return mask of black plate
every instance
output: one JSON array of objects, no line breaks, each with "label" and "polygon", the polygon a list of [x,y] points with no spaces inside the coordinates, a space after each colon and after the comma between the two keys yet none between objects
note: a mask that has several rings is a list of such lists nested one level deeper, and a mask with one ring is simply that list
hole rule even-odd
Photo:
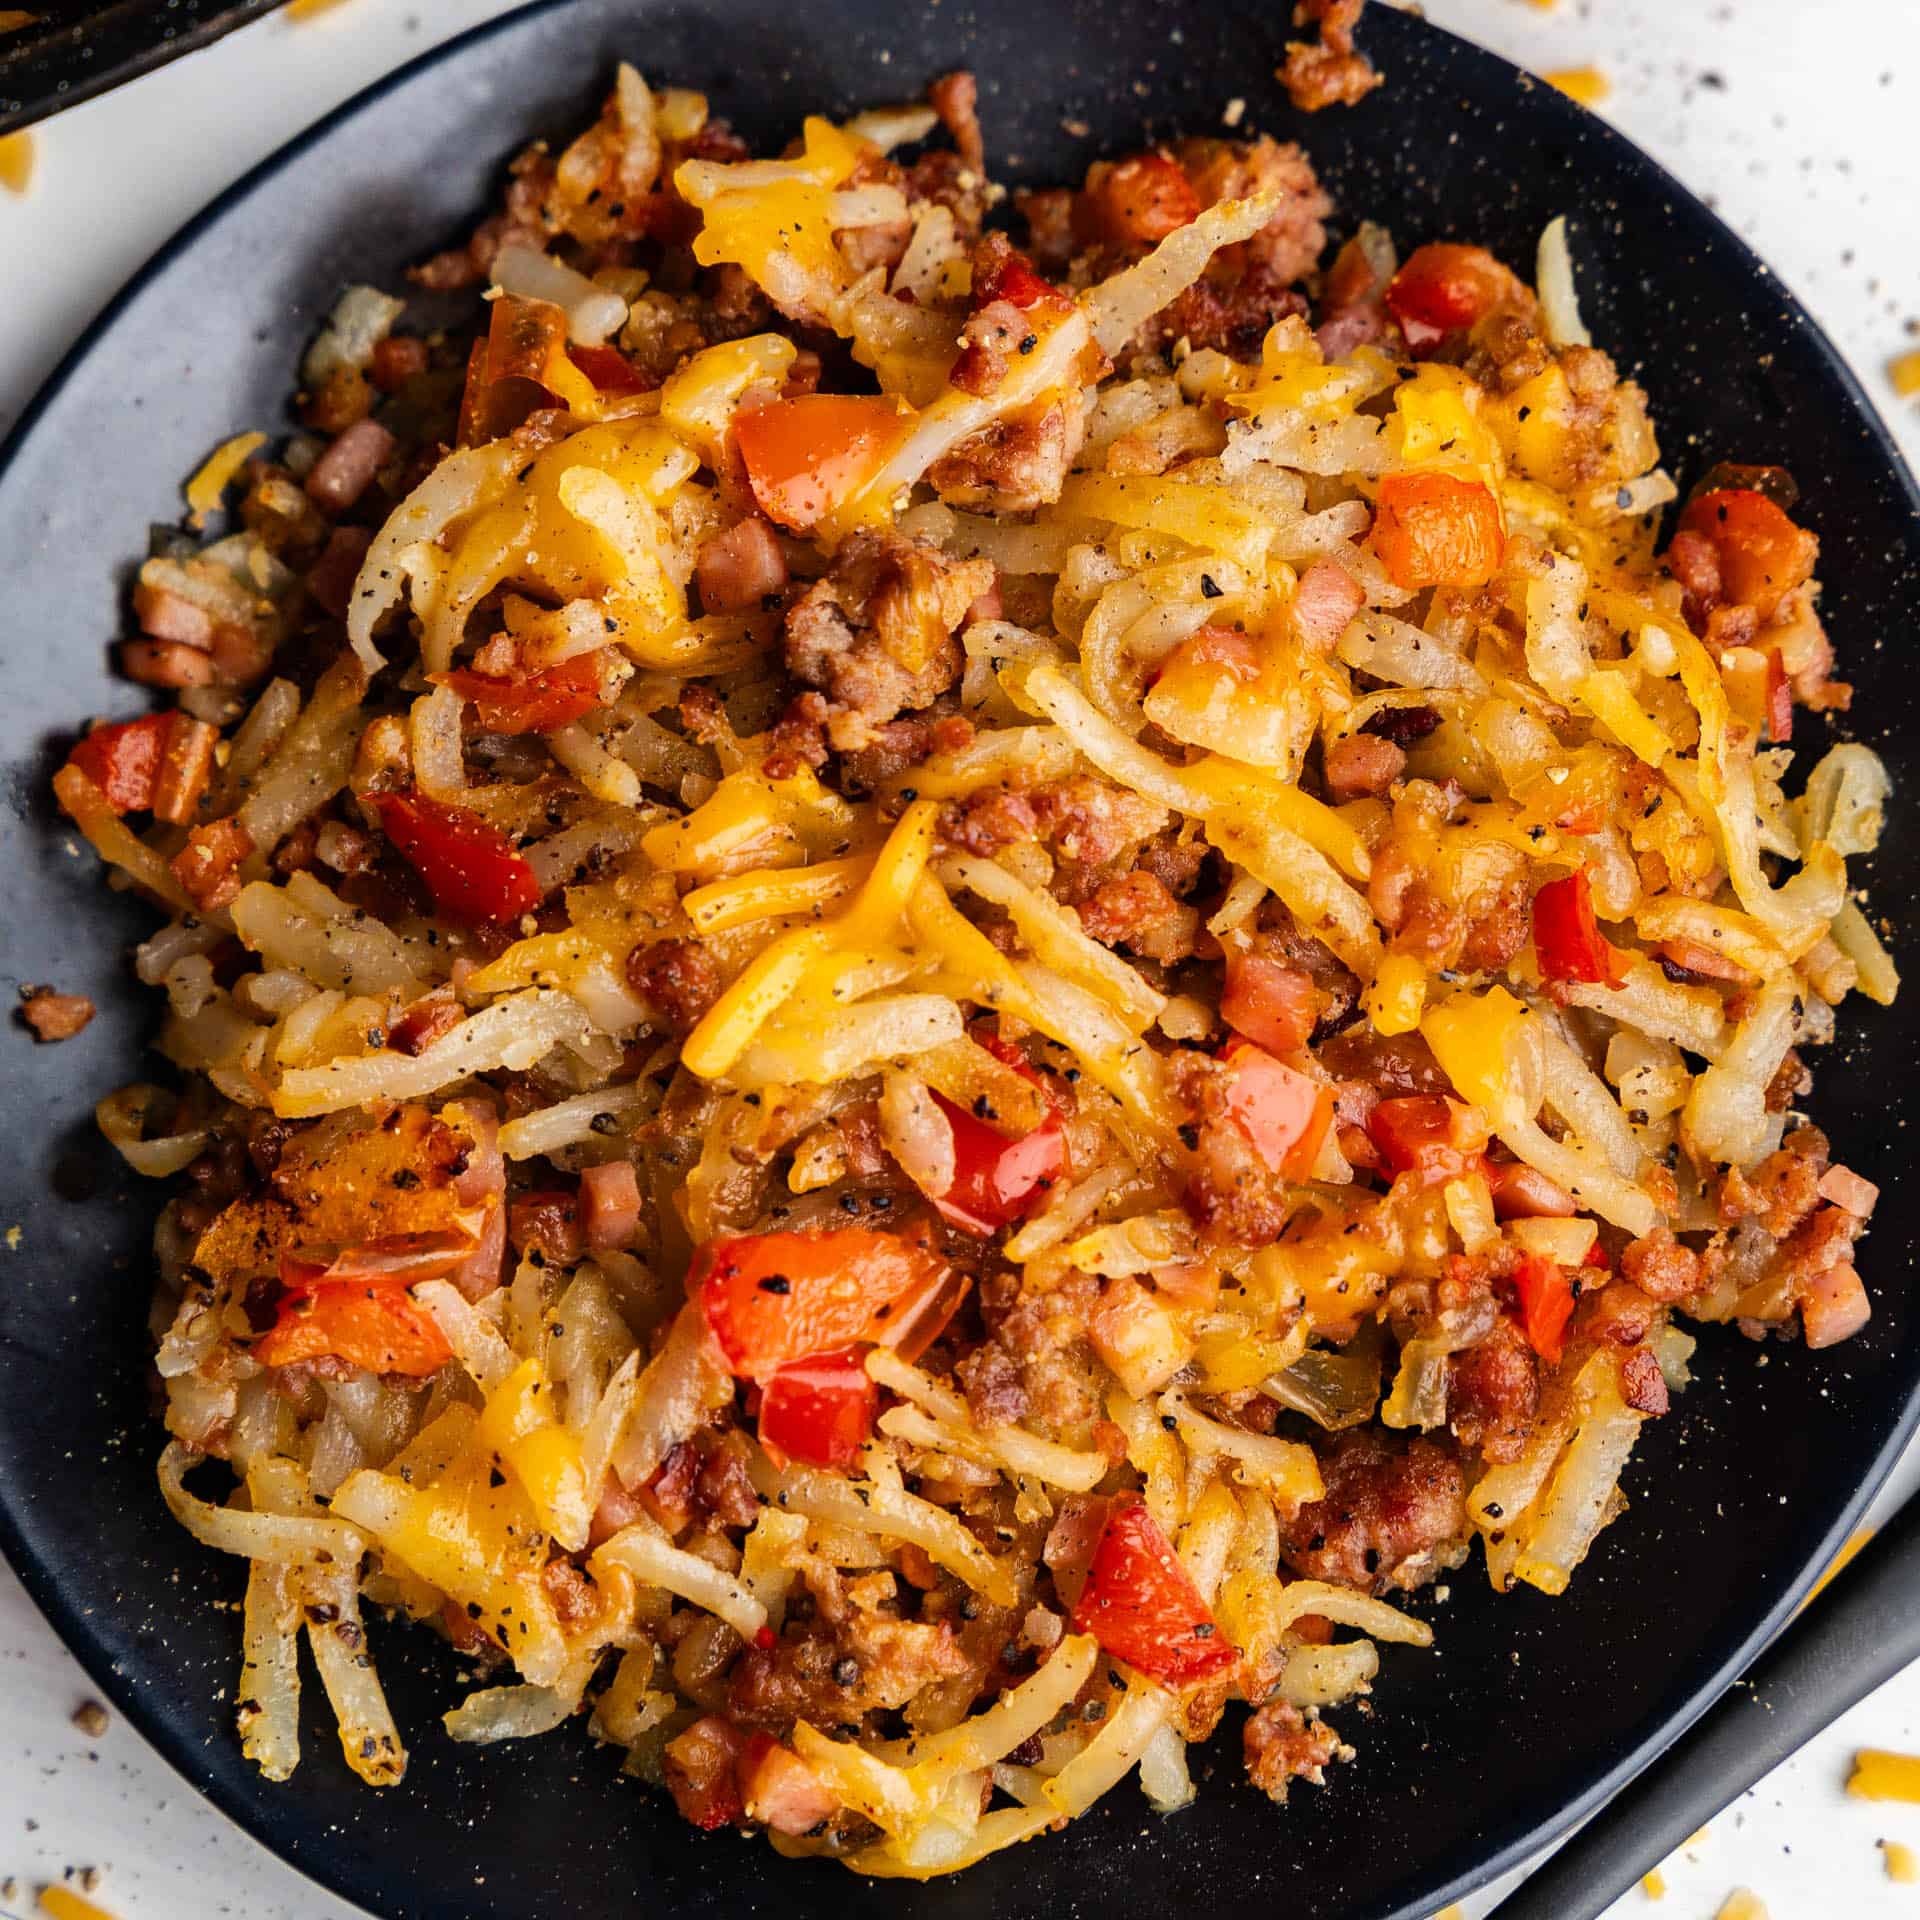
[{"label": "black plate", "polygon": [[[197,1550],[164,1515],[151,1476],[161,1438],[146,1409],[144,1239],[152,1203],[92,1140],[87,1104],[129,1076],[154,1015],[123,969],[122,950],[147,924],[48,810],[44,781],[80,716],[138,705],[105,666],[127,568],[149,521],[178,511],[180,478],[226,433],[279,420],[298,350],[346,277],[380,277],[461,233],[520,139],[580,123],[624,54],[659,79],[700,86],[756,141],[785,138],[805,111],[899,99],[958,62],[979,69],[990,152],[1017,178],[1061,179],[1151,127],[1210,129],[1228,98],[1246,97],[1249,123],[1305,140],[1349,219],[1371,214],[1403,239],[1480,238],[1523,266],[1550,215],[1576,215],[1585,309],[1598,337],[1643,377],[1683,484],[1716,457],[1789,463],[1823,542],[1824,611],[1862,688],[1854,719],[1898,764],[1919,760],[1904,648],[1920,561],[1913,488],[1860,391],[1798,306],[1729,232],[1643,155],[1549,89],[1413,18],[1382,10],[1369,32],[1390,84],[1357,110],[1298,121],[1270,81],[1285,8],[1012,0],[583,1],[509,18],[433,54],[329,119],[226,196],[161,255],[74,354],[21,429],[0,479],[0,590],[14,662],[3,724],[10,803],[0,823],[10,971],[94,994],[103,1014],[79,1040],[51,1049],[10,1041],[0,1226],[21,1225],[19,1251],[0,1255],[0,1537],[30,1589],[104,1690],[191,1780],[288,1861],[384,1915],[680,1914],[997,1915],[1174,1911],[1203,1890],[1215,1913],[1419,1920],[1561,1831],[1682,1728],[1739,1672],[1841,1542],[1920,1412],[1920,1328],[1903,1294],[1917,1227],[1897,1140],[1914,1114],[1916,995],[1892,1013],[1848,1004],[1845,1046],[1822,1066],[1817,1109],[1848,1159],[1887,1190],[1865,1261],[1877,1313],[1865,1336],[1825,1355],[1707,1336],[1696,1386],[1643,1443],[1627,1480],[1634,1500],[1562,1600],[1491,1596],[1476,1565],[1421,1605],[1440,1628],[1436,1652],[1390,1651],[1370,1712],[1337,1716],[1363,1758],[1281,1813],[1247,1786],[1230,1747],[1216,1752],[1196,1807],[1163,1823],[1126,1787],[1073,1828],[922,1891],[779,1861],[762,1846],[694,1834],[578,1734],[482,1750],[454,1748],[434,1722],[457,1692],[444,1651],[424,1634],[381,1635],[382,1671],[415,1757],[404,1786],[378,1795],[350,1780],[318,1712],[294,1783],[266,1788],[241,1759],[230,1721],[238,1652],[238,1564]],[[1883,860],[1876,907],[1901,921],[1913,880]]]}]

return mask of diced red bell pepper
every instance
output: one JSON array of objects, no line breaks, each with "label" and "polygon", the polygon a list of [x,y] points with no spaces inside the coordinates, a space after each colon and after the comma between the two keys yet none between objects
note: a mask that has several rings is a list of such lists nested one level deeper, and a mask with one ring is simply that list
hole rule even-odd
[{"label": "diced red bell pepper", "polygon": [[1271,1054],[1291,1053],[1308,1043],[1319,1017],[1319,995],[1309,974],[1266,955],[1246,954],[1228,959],[1220,1007],[1222,1016],[1234,1030]]},{"label": "diced red bell pepper", "polygon": [[550,667],[515,677],[498,677],[463,668],[428,677],[473,703],[481,730],[498,734],[544,733],[570,724],[611,701],[621,681],[616,658],[611,648],[600,648]]},{"label": "diced red bell pepper", "polygon": [[1218,1629],[1204,1600],[1162,1529],[1139,1501],[1116,1500],[1110,1507],[1073,1618],[1074,1631],[1092,1635],[1105,1650],[1154,1679],[1178,1689],[1225,1671],[1238,1661],[1238,1651]]},{"label": "diced red bell pepper", "polygon": [[514,429],[534,406],[565,402],[582,392],[583,381],[606,393],[645,391],[648,384],[615,348],[570,348],[565,309],[545,300],[503,295],[491,302],[487,335],[470,349],[459,414],[458,439],[460,446],[477,445]]},{"label": "diced red bell pepper", "polygon": [[856,1466],[864,1443],[871,1437],[878,1408],[878,1388],[866,1373],[860,1348],[818,1354],[782,1366],[764,1383],[757,1425],[761,1442],[778,1466],[790,1459],[843,1471]]},{"label": "diced red bell pepper", "polygon": [[1563,1356],[1566,1330],[1575,1308],[1575,1297],[1572,1284],[1563,1269],[1552,1259],[1536,1254],[1524,1255],[1514,1275],[1514,1284],[1521,1311],[1523,1328],[1530,1345],[1547,1364],[1557,1366]]},{"label": "diced red bell pepper", "polygon": [[404,857],[422,875],[440,910],[461,921],[509,921],[532,911],[540,902],[541,888],[533,869],[514,849],[504,834],[477,814],[440,803],[417,792],[376,795],[383,829]]},{"label": "diced red bell pepper", "polygon": [[282,1304],[276,1325],[254,1345],[253,1354],[264,1366],[286,1366],[331,1356],[375,1373],[426,1377],[451,1360],[451,1349],[434,1319],[411,1299],[404,1284],[357,1282],[323,1284],[290,1296]]},{"label": "diced red bell pepper", "polygon": [[77,742],[67,758],[98,787],[117,814],[151,807],[172,716],[161,713],[94,729]]},{"label": "diced red bell pepper", "polygon": [[1371,542],[1395,584],[1409,590],[1435,586],[1470,587],[1485,584],[1499,569],[1504,553],[1504,526],[1499,502],[1485,484],[1439,472],[1422,470],[1387,475],[1381,480]]},{"label": "diced red bell pepper", "polygon": [[1516,276],[1484,248],[1450,243],[1430,243],[1415,250],[1389,283],[1384,299],[1415,353],[1438,344],[1448,333],[1467,329],[1518,288]]},{"label": "diced red bell pepper", "polygon": [[997,1031],[983,1024],[978,1024],[970,1032],[975,1042],[1004,1064],[1011,1067],[1029,1082],[1046,1090],[1050,1100],[1054,1097],[1032,1065],[1027,1055],[1016,1043],[1001,1036]]},{"label": "diced red bell pepper", "polygon": [[[950,1122],[955,1147],[955,1177],[951,1186],[933,1202],[945,1219],[965,1231],[985,1238],[1031,1213],[1064,1173],[1067,1157],[1065,1132],[1058,1114],[1050,1114],[1035,1131],[1013,1140],[937,1092],[933,1097]],[[1038,1079],[1022,1065],[1023,1078]]]},{"label": "diced red bell pepper", "polygon": [[1044,307],[1063,312],[1072,311],[1073,296],[1038,273],[1026,255],[1010,246],[996,248],[971,290],[971,303],[975,311],[1002,300],[1025,312]]},{"label": "diced red bell pepper", "polygon": [[611,346],[575,346],[568,347],[568,356],[602,394],[627,395],[651,391],[651,385],[645,377],[621,351]]},{"label": "diced red bell pepper", "polygon": [[734,422],[734,438],[744,462],[752,492],[763,514],[791,530],[807,531],[877,471],[905,435],[908,418],[889,397],[813,393],[776,401],[738,414]]},{"label": "diced red bell pepper", "polygon": [[565,363],[569,356],[566,312],[559,305],[544,300],[505,295],[493,300],[490,308],[486,376],[490,385],[512,377],[547,385],[556,365]]},{"label": "diced red bell pepper", "polygon": [[1469,1176],[1480,1171],[1490,1136],[1483,1113],[1461,1102],[1441,1095],[1418,1095],[1384,1099],[1377,1104],[1367,1122],[1367,1134],[1395,1176],[1412,1175],[1417,1185],[1426,1187]]},{"label": "diced red bell pepper", "polygon": [[1259,1047],[1240,1042],[1229,1048],[1226,1081],[1226,1107],[1271,1171],[1297,1183],[1308,1179],[1333,1119],[1334,1105],[1332,1090],[1278,1061]]},{"label": "diced red bell pepper", "polygon": [[458,416],[456,435],[458,445],[463,448],[480,445],[490,438],[492,394],[488,370],[489,362],[488,340],[483,337],[474,340],[470,346]]},{"label": "diced red bell pepper", "polygon": [[1759,490],[1724,488],[1696,496],[1681,513],[1679,529],[1700,535],[1712,542],[1719,560],[1722,592],[1726,600],[1754,606],[1762,621],[1772,616],[1782,598],[1810,578],[1818,555],[1818,538],[1795,524],[1783,510]]},{"label": "diced red bell pepper", "polygon": [[1581,870],[1543,886],[1533,899],[1532,928],[1541,974],[1546,980],[1618,986],[1626,975],[1622,956],[1599,931],[1588,876]]},{"label": "diced red bell pepper", "polygon": [[1152,247],[1179,228],[1192,222],[1200,211],[1199,196],[1184,170],[1166,154],[1147,151],[1112,164],[1086,194],[1107,237],[1120,245]]},{"label": "diced red bell pepper", "polygon": [[946,1284],[951,1271],[923,1235],[848,1228],[822,1231],[792,1230],[711,1240],[696,1250],[689,1287],[702,1299],[706,1316],[729,1368],[737,1376],[765,1382],[791,1362],[861,1343],[881,1343]]}]

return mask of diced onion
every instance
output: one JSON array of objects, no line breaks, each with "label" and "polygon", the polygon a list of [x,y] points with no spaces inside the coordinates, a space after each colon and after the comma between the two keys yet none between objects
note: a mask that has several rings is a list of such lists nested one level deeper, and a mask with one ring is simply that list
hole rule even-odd
[{"label": "diced onion", "polygon": [[464,1744],[489,1744],[503,1739],[533,1737],[553,1730],[564,1724],[580,1703],[557,1688],[519,1684],[476,1690],[441,1718],[450,1738]]},{"label": "diced onion", "polygon": [[1565,216],[1557,216],[1543,229],[1537,249],[1536,282],[1547,340],[1556,347],[1590,347],[1593,340],[1580,315]]},{"label": "diced onion", "polygon": [[103,1098],[95,1107],[95,1118],[101,1132],[133,1170],[149,1178],[163,1178],[179,1173],[202,1152],[210,1135],[206,1129],[190,1129],[168,1135],[149,1135],[146,1130],[149,1117],[157,1112],[171,1112],[176,1104],[174,1096],[151,1084],[135,1083]]},{"label": "diced onion", "polygon": [[627,322],[628,304],[615,293],[546,254],[519,242],[510,242],[497,252],[492,271],[493,285],[508,295],[547,302],[562,308],[566,312],[568,337],[576,345],[599,348]]}]

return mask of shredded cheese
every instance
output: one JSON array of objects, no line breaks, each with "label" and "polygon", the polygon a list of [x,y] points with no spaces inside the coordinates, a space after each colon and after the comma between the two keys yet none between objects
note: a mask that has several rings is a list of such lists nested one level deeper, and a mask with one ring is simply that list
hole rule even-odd
[{"label": "shredded cheese", "polygon": [[222,495],[254,452],[266,443],[266,434],[251,431],[232,437],[218,446],[187,483],[185,491],[190,512],[190,524],[197,530],[204,527],[207,516],[219,508]]},{"label": "shredded cheese", "polygon": [[1839,1573],[1844,1570],[1872,1537],[1874,1529],[1862,1527],[1852,1535],[1810,1591],[1803,1605],[1810,1605]]},{"label": "shredded cheese", "polygon": [[1847,1783],[1847,1792],[1860,1799],[1920,1804],[1920,1756],[1866,1748],[1856,1753],[1852,1772]]},{"label": "shredded cheese", "polygon": [[54,1920],[116,1920],[116,1915],[59,1883],[42,1888],[37,1897],[40,1908]]},{"label": "shredded cheese", "polygon": [[1542,76],[1548,83],[1580,104],[1590,108],[1607,98],[1611,91],[1611,83],[1599,67],[1587,66],[1549,70]]},{"label": "shredded cheese", "polygon": [[24,195],[31,185],[35,168],[35,148],[33,136],[29,131],[23,130],[0,138],[0,186],[17,195]]}]

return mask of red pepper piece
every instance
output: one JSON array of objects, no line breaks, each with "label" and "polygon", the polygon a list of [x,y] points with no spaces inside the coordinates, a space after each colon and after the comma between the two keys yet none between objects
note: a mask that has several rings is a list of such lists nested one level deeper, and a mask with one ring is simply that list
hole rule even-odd
[{"label": "red pepper piece", "polygon": [[1032,1212],[1063,1173],[1067,1160],[1065,1132],[1057,1115],[1050,1115],[1036,1131],[1012,1140],[940,1094],[933,1097],[952,1125],[957,1170],[952,1185],[933,1202],[943,1216],[964,1231],[986,1237]]},{"label": "red pepper piece", "polygon": [[858,1464],[862,1447],[871,1436],[878,1408],[878,1389],[865,1370],[860,1349],[849,1348],[784,1364],[764,1385],[758,1420],[760,1441],[779,1466],[789,1459],[846,1472]]},{"label": "red pepper piece", "polygon": [[533,868],[515,851],[505,835],[477,814],[437,802],[415,792],[377,795],[382,824],[389,838],[425,881],[440,910],[459,920],[496,922],[516,919],[539,905],[541,890]]},{"label": "red pepper piece", "polygon": [[627,395],[651,391],[650,383],[617,347],[603,346],[570,346],[567,351],[570,359],[592,382],[596,390],[604,394]]},{"label": "red pepper piece", "polygon": [[1235,1665],[1239,1653],[1218,1629],[1207,1606],[1164,1532],[1141,1502],[1115,1500],[1094,1552],[1085,1587],[1073,1610],[1074,1631],[1093,1635],[1104,1649],[1153,1678],[1175,1687],[1185,1687]]},{"label": "red pepper piece", "polygon": [[1514,1284],[1521,1310],[1523,1327],[1530,1346],[1550,1365],[1558,1365],[1563,1355],[1566,1329],[1576,1305],[1571,1281],[1555,1261],[1537,1254],[1524,1255],[1515,1273]]},{"label": "red pepper piece", "polygon": [[1440,342],[1448,333],[1467,329],[1519,286],[1515,276],[1483,247],[1433,242],[1416,249],[1387,286],[1385,304],[1399,322],[1410,347],[1417,352]]},{"label": "red pepper piece", "polygon": [[1588,877],[1584,871],[1577,872],[1541,887],[1532,904],[1532,930],[1541,973],[1546,980],[1619,986],[1626,974],[1622,957],[1599,931]]},{"label": "red pepper piece", "polygon": [[1438,1094],[1387,1098],[1378,1103],[1367,1121],[1367,1134],[1395,1175],[1412,1174],[1420,1186],[1432,1186],[1481,1171],[1489,1136],[1484,1117],[1463,1103]]},{"label": "red pepper piece", "polygon": [[600,648],[544,669],[513,677],[497,677],[462,668],[429,677],[474,705],[480,730],[499,734],[545,733],[570,724],[609,702],[618,687],[617,677],[608,671],[617,664],[610,649]]},{"label": "red pepper piece", "polygon": [[289,1296],[281,1306],[276,1324],[254,1347],[254,1356],[265,1366],[285,1366],[332,1356],[372,1372],[422,1378],[435,1372],[452,1358],[451,1349],[432,1316],[413,1302],[403,1283],[344,1282],[323,1284]]},{"label": "red pepper piece", "polygon": [[825,1231],[793,1230],[711,1240],[697,1251],[689,1280],[733,1374],[766,1383],[788,1363],[860,1343],[880,1343],[946,1283],[950,1269],[921,1235],[849,1228]]}]

